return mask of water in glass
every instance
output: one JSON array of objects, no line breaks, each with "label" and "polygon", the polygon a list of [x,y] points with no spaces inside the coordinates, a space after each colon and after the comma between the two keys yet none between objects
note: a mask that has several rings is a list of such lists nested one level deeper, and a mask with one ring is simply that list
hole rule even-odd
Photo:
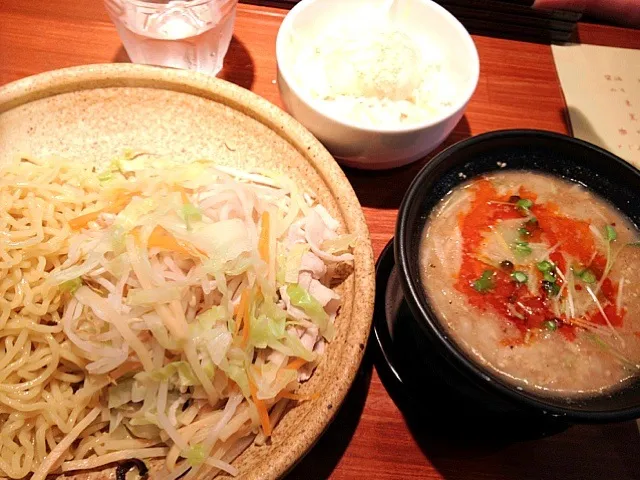
[{"label": "water in glass", "polygon": [[199,0],[173,1],[149,0],[145,1],[129,0],[106,0],[107,10],[117,29],[128,55],[133,62],[194,70],[215,75],[222,69],[223,61],[231,40],[236,11],[237,0]]}]

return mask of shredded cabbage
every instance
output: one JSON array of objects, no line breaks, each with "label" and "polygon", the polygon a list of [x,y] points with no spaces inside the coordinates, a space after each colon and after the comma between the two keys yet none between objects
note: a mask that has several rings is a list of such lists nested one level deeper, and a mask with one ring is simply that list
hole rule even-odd
[{"label": "shredded cabbage", "polygon": [[127,304],[135,306],[156,304],[159,303],[168,303],[175,300],[179,300],[183,295],[184,288],[176,286],[165,286],[152,289],[131,289],[128,293],[127,300]]},{"label": "shredded cabbage", "polygon": [[227,263],[238,258],[241,254],[253,250],[253,246],[250,240],[245,222],[239,219],[232,219],[215,222],[201,222],[193,223],[190,230],[176,217],[169,217],[160,222],[162,226],[176,238],[187,242],[205,254],[209,261],[219,269]]},{"label": "shredded cabbage", "polygon": [[297,283],[302,259],[303,255],[311,249],[308,244],[297,243],[292,246],[286,260],[284,282],[289,283]]},{"label": "shredded cabbage", "polygon": [[297,284],[291,284],[287,286],[287,291],[292,305],[303,310],[319,328],[324,337],[330,340],[334,335],[334,331],[333,324],[329,321],[329,316],[322,305],[306,290]]},{"label": "shredded cabbage", "polygon": [[250,392],[248,376],[247,372],[244,366],[233,362],[234,363],[229,363],[227,367],[222,369],[228,376],[232,380],[237,384],[245,398],[250,398]]},{"label": "shredded cabbage", "polygon": [[288,333],[281,344],[277,345],[272,345],[273,349],[292,357],[298,357],[310,362],[315,361],[316,358],[316,354],[305,347],[297,336]]},{"label": "shredded cabbage", "polygon": [[191,226],[192,222],[202,221],[202,213],[200,209],[188,202],[183,205],[181,212],[181,215],[185,223],[187,230],[191,230]]},{"label": "shredded cabbage", "polygon": [[356,242],[358,238],[353,234],[344,234],[346,235],[337,236],[336,238],[324,240],[322,244],[322,250],[332,254],[338,254],[348,252],[351,248],[355,247]]},{"label": "shredded cabbage", "polygon": [[212,306],[212,307],[200,314],[194,319],[197,321],[190,325],[190,330],[193,338],[205,334],[213,329],[218,322],[224,321],[227,316],[226,310],[221,306]]},{"label": "shredded cabbage", "polygon": [[174,384],[183,387],[199,385],[200,383],[194,373],[189,363],[184,361],[177,361],[168,364],[161,368],[154,370],[149,373],[143,372],[136,374],[135,379],[144,382],[149,379],[159,382],[170,381]]},{"label": "shredded cabbage", "polygon": [[108,409],[116,409],[132,401],[132,393],[133,379],[129,378],[113,386],[109,387],[108,394]]},{"label": "shredded cabbage", "polygon": [[[356,236],[339,233],[340,223],[284,174],[262,171],[245,172],[203,161],[182,164],[147,153],[128,151],[105,170],[89,179],[104,199],[77,215],[91,220],[77,225],[69,244],[70,259],[52,272],[49,281],[71,297],[62,320],[64,333],[87,364],[86,386],[104,382],[105,396],[95,387],[109,424],[109,436],[154,442],[156,446],[172,449],[193,472],[214,467],[210,457],[228,438],[240,432],[270,431],[269,409],[287,392],[293,392],[315,366],[323,343],[332,339],[339,297],[331,288],[327,265],[349,260]],[[299,365],[301,360],[309,363],[309,369],[286,368],[292,361]],[[216,433],[203,444],[207,429]],[[324,305],[309,292],[317,293]]]},{"label": "shredded cabbage", "polygon": [[82,279],[78,277],[74,279],[65,281],[59,287],[62,292],[67,292],[73,295],[82,285]]}]

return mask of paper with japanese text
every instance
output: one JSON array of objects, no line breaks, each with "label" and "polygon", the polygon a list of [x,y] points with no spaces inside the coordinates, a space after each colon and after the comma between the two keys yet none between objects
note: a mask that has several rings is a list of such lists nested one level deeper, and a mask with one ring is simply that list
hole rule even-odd
[{"label": "paper with japanese text", "polygon": [[640,50],[635,50],[600,46],[568,44],[570,45],[553,45],[552,50],[561,85],[563,90],[574,136],[605,148],[640,168]]}]

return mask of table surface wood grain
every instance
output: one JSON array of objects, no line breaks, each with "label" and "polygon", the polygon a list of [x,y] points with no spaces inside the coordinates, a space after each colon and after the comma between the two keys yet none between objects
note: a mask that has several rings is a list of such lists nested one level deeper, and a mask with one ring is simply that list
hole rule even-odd
[{"label": "table surface wood grain", "polygon": [[[333,425],[305,458],[291,473],[289,478],[312,479],[332,478],[529,480],[546,479],[576,480],[580,479],[619,480],[640,478],[640,436],[635,422],[607,425],[575,426],[561,433],[541,439],[517,441],[493,438],[490,432],[472,432],[458,425],[445,433],[431,429],[428,422],[416,420],[399,409],[381,382],[370,347],[363,368]],[[34,74],[63,67],[92,63],[125,62],[129,60],[101,2],[97,0],[0,0],[0,85]],[[513,128],[533,128],[568,133],[565,105],[549,45],[474,35],[481,62],[481,73],[478,88],[464,116],[443,147],[470,136],[493,130]],[[281,107],[276,84],[275,41],[278,28],[287,9],[240,4],[232,42],[221,77],[249,89]],[[428,158],[409,167],[383,172],[346,171],[366,214],[376,257],[393,235],[398,206],[410,181]],[[640,31],[581,23],[576,35],[584,43],[640,48]]]}]

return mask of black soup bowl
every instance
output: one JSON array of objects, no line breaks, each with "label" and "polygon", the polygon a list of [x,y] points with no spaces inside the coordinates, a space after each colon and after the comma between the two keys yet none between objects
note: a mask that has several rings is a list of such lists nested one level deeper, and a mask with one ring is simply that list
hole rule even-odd
[{"label": "black soup bowl", "polygon": [[621,421],[640,417],[640,379],[614,392],[586,398],[564,398],[540,395],[509,383],[482,366],[467,355],[439,321],[421,283],[419,252],[424,227],[431,212],[445,195],[457,186],[476,176],[496,171],[523,170],[553,175],[582,184],[618,208],[637,228],[640,224],[640,171],[616,156],[600,148],[583,141],[555,133],[532,130],[505,130],[480,135],[457,143],[436,156],[420,171],[408,189],[400,208],[395,240],[395,257],[404,296],[413,316],[412,325],[420,351],[440,378],[475,403],[481,403],[493,414],[536,415],[559,418],[572,423],[583,422],[591,423]]}]

